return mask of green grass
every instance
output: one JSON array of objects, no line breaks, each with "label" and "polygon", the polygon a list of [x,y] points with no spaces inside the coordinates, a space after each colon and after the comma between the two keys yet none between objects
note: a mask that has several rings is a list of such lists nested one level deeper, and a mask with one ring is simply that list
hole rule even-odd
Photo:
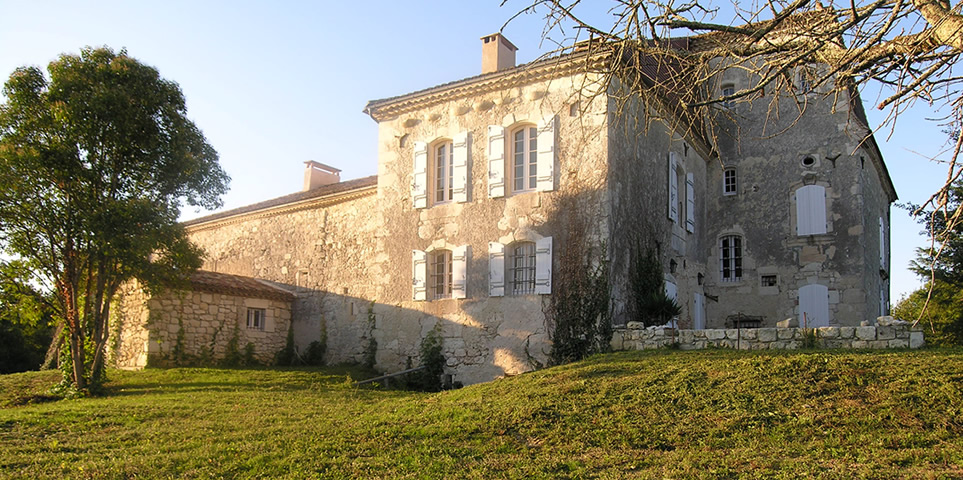
[{"label": "green grass", "polygon": [[55,372],[0,376],[0,478],[750,478],[963,478],[963,350],[881,353],[843,352],[760,353],[727,351],[622,353],[439,394],[351,388],[346,371],[177,369],[111,373],[110,396],[52,403],[40,395],[58,378]]}]

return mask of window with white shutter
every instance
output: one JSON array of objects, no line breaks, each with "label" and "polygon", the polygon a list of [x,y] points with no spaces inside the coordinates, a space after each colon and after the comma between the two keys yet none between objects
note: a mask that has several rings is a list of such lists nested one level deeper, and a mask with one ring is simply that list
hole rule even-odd
[{"label": "window with white shutter", "polygon": [[554,178],[556,127],[555,117],[553,115],[543,119],[537,126],[537,184],[536,189],[539,191],[552,191],[555,189]]},{"label": "window with white shutter", "polygon": [[447,203],[451,201],[453,197],[453,163],[454,159],[452,142],[448,141],[439,141],[434,144],[431,149],[432,161],[431,159],[432,169],[431,167],[433,196],[432,203],[435,204]]},{"label": "window with white shutter", "polygon": [[493,198],[505,196],[505,128],[497,125],[489,125],[488,130],[488,197]]},{"label": "window with white shutter", "polygon": [[679,218],[678,205],[678,180],[677,167],[678,163],[675,152],[670,152],[668,156],[668,218],[673,222],[678,222]]},{"label": "window with white shutter", "polygon": [[886,269],[886,240],[885,225],[883,217],[879,217],[879,259],[880,269]]},{"label": "window with white shutter", "polygon": [[459,203],[466,203],[469,199],[469,188],[471,184],[469,177],[470,173],[469,162],[470,164],[471,140],[470,132],[466,131],[460,133],[454,137],[452,142],[453,152],[451,181],[452,189],[452,200]]},{"label": "window with white shutter", "polygon": [[462,299],[467,298],[467,264],[470,253],[470,245],[465,245],[456,247],[452,250],[451,261],[452,282],[451,285],[451,297],[455,299]]},{"label": "window with white shutter", "polygon": [[695,222],[695,200],[694,177],[694,173],[688,173],[686,177],[686,231],[692,233],[694,232]]},{"label": "window with white shutter", "polygon": [[693,329],[698,330],[705,329],[705,294],[696,292],[698,293],[694,293],[693,308]]},{"label": "window with white shutter", "polygon": [[512,295],[525,295],[534,293],[535,287],[536,253],[536,246],[534,242],[514,242],[507,248],[506,263],[508,293]]},{"label": "window with white shutter", "polygon": [[808,185],[797,189],[795,193],[796,207],[797,235],[801,236],[817,234],[823,234],[827,232],[826,197],[826,191],[825,187],[817,185]]},{"label": "window with white shutter", "polygon": [[535,254],[536,258],[535,273],[535,294],[551,294],[552,264],[552,237],[546,237],[535,242]]},{"label": "window with white shutter", "polygon": [[504,296],[505,292],[505,277],[504,273],[505,259],[505,246],[497,242],[489,242],[489,296],[493,297]]},{"label": "window with white shutter", "polygon": [[425,251],[417,250],[412,250],[412,282],[413,290],[412,299],[416,301],[423,301],[427,300],[427,255]]},{"label": "window with white shutter", "polygon": [[411,190],[413,207],[417,209],[428,207],[428,146],[426,142],[414,141],[413,168],[413,176],[411,186]]}]

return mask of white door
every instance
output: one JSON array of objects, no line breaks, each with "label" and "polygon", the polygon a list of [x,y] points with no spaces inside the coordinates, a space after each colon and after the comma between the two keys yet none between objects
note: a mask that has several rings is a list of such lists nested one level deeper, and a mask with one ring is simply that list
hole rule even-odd
[{"label": "white door", "polygon": [[810,284],[799,289],[799,323],[800,327],[816,328],[817,327],[829,326],[829,304],[828,287],[817,284]]},{"label": "white door", "polygon": [[697,293],[694,294],[693,323],[693,329],[698,330],[705,329],[705,297],[703,293]]}]

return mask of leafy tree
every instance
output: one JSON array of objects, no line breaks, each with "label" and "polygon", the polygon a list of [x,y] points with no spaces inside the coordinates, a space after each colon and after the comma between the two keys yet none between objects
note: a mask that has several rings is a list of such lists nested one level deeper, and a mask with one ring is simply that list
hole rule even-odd
[{"label": "leafy tree", "polygon": [[941,346],[963,345],[963,290],[957,286],[941,281],[937,281],[920,288],[898,302],[892,312],[895,317],[906,320],[919,320],[929,327],[926,338],[927,344]]},{"label": "leafy tree", "polygon": [[127,55],[126,51],[87,47],[77,55],[64,54],[48,65],[49,79],[36,66],[15,69],[2,91],[7,100],[0,108],[0,244],[6,254],[22,260],[32,273],[30,280],[54,292],[56,315],[65,324],[71,367],[70,382],[80,390],[98,387],[103,377],[111,300],[123,282],[136,278],[152,289],[181,280],[200,265],[201,251],[190,243],[182,226],[176,222],[181,204],[216,209],[230,179],[219,166],[217,154],[197,127],[187,118],[184,98],[177,84],[161,78],[156,70]]},{"label": "leafy tree", "polygon": [[19,372],[38,369],[44,361],[46,349],[51,342],[54,322],[50,296],[42,294],[26,282],[16,280],[25,278],[29,274],[20,262],[12,261],[0,264],[0,374]]}]

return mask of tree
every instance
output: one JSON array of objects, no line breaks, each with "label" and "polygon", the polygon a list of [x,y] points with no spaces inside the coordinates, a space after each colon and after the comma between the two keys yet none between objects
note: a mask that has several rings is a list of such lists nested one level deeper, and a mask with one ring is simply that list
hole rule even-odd
[{"label": "tree", "polygon": [[98,387],[103,377],[111,300],[123,282],[136,278],[152,289],[178,281],[200,265],[201,251],[190,243],[177,219],[181,204],[216,209],[230,179],[219,166],[217,154],[194,124],[186,116],[185,100],[177,84],[161,78],[156,70],[127,55],[126,51],[87,47],[77,55],[64,54],[48,65],[49,79],[35,66],[15,69],[2,90],[7,102],[0,106],[0,245],[6,254],[21,259],[32,272],[30,280],[54,293],[56,316],[64,323],[72,368],[69,381],[80,390]]},{"label": "tree", "polygon": [[[808,90],[818,90],[832,100],[849,99],[852,91],[871,85],[881,88],[877,108],[889,112],[884,125],[894,126],[900,112],[920,101],[942,111],[939,115],[944,126],[958,133],[963,117],[963,96],[958,95],[963,79],[953,68],[963,52],[963,17],[959,6],[943,0],[854,0],[848,1],[772,0],[744,3],[732,0],[719,6],[707,1],[618,0],[602,8],[598,2],[534,0],[520,13],[540,12],[546,15],[545,39],[565,49],[587,52],[605,60],[585,63],[588,69],[601,73],[601,83],[589,86],[596,92],[625,92],[625,102],[634,97],[701,121],[679,123],[675,128],[706,128],[713,137],[714,121],[719,116],[708,108],[714,104],[738,101],[759,101],[764,93],[771,103],[793,96],[804,112]],[[963,167],[958,160],[963,142],[955,135],[946,154],[948,173],[942,186],[919,207],[916,214],[926,209],[943,210],[946,221],[941,227],[952,231],[963,219],[959,204],[948,206],[951,185],[962,177]],[[749,84],[720,96],[712,96],[704,86],[718,86],[720,77],[730,68],[749,73]],[[699,33],[698,47],[671,37],[685,36]],[[800,76],[808,86],[799,90]],[[600,11],[609,14],[598,21]]]},{"label": "tree", "polygon": [[0,264],[0,374],[19,372],[38,369],[43,363],[47,347],[50,343],[53,332],[53,315],[50,296],[43,294],[21,279],[28,277],[29,273],[20,262],[11,261]]}]

